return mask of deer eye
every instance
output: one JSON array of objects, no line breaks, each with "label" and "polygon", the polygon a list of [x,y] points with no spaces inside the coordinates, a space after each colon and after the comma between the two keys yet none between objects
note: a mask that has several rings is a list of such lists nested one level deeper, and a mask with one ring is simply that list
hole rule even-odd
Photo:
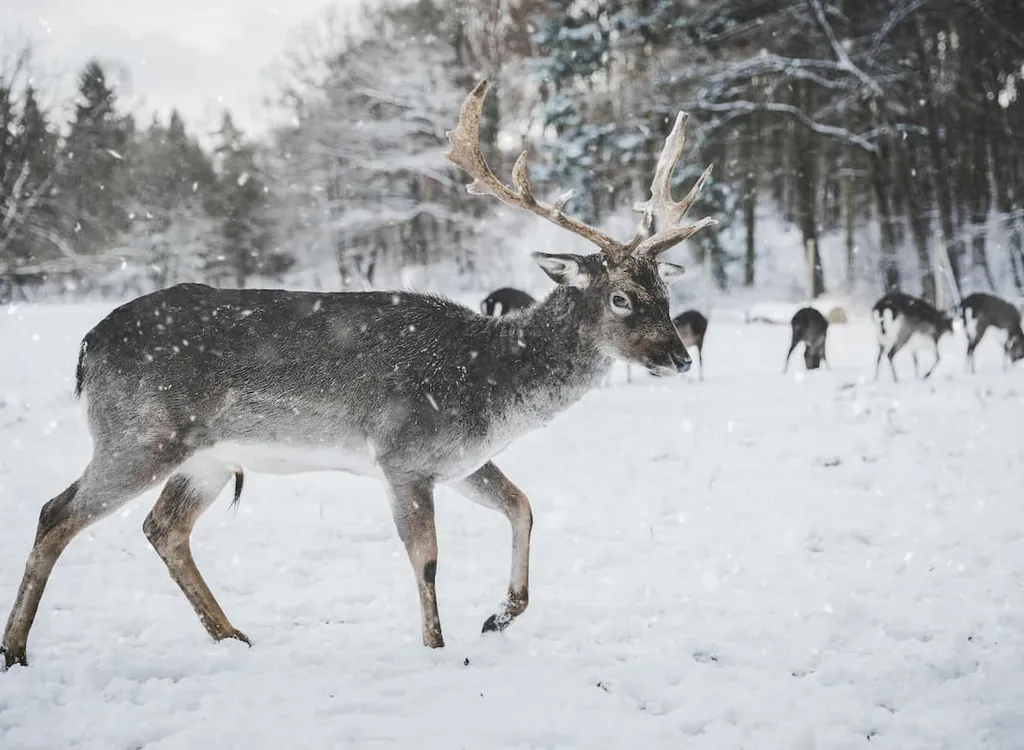
[{"label": "deer eye", "polygon": [[632,305],[628,297],[624,294],[617,292],[612,292],[610,299],[610,304],[614,311],[620,314],[624,314],[630,312],[632,309]]}]

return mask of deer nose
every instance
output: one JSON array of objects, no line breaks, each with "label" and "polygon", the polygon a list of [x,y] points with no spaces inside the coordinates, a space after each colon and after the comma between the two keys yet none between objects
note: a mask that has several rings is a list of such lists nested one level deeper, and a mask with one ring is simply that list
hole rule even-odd
[{"label": "deer nose", "polygon": [[676,352],[670,353],[670,359],[673,365],[675,366],[678,373],[686,373],[691,368],[692,360],[684,349],[681,353]]}]

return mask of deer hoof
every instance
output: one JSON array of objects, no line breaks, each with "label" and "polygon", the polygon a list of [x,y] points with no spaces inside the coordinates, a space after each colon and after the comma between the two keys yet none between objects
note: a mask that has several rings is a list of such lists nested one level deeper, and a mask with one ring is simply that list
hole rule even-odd
[{"label": "deer hoof", "polygon": [[0,646],[0,652],[3,656],[1,672],[5,671],[14,666],[28,666],[26,650],[23,648],[13,648],[5,646]]},{"label": "deer hoof", "polygon": [[241,641],[251,648],[252,644],[249,638],[242,632],[236,629],[232,629],[224,633],[215,638],[218,641],[229,639]]},{"label": "deer hoof", "polygon": [[482,633],[501,632],[505,630],[511,623],[513,618],[506,612],[489,616],[483,626]]}]

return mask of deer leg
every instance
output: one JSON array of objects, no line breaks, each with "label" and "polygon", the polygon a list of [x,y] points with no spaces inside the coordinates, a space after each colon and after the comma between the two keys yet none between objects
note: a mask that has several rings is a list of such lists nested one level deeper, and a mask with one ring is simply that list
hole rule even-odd
[{"label": "deer leg", "polygon": [[788,370],[788,365],[792,354],[796,347],[799,342],[799,336],[794,335],[789,348],[784,365],[784,375]]},{"label": "deer leg", "polygon": [[888,361],[893,378],[894,382],[898,382],[898,377],[894,365],[893,359],[898,350],[897,346],[892,346],[889,350],[887,355]]},{"label": "deer leg", "polygon": [[399,480],[388,478],[389,498],[398,534],[406,549],[416,580],[421,609],[423,644],[431,648],[442,648],[444,643],[437,605],[435,584],[437,565],[437,543],[434,512],[433,483],[428,479]]},{"label": "deer leg", "polygon": [[[888,358],[894,381],[898,383],[898,380],[893,361],[895,356],[910,340],[913,334],[911,330],[905,326],[901,326],[893,343],[888,353]],[[917,367],[916,352],[914,352],[915,372],[915,377],[917,374]]]},{"label": "deer leg", "polygon": [[932,374],[939,364],[941,359],[938,344],[936,340],[934,349],[935,355],[935,360],[931,367],[925,374],[923,378],[925,380],[929,379]]},{"label": "deer leg", "polygon": [[702,349],[702,345],[697,347],[699,366],[699,380],[703,382],[703,366]]},{"label": "deer leg", "polygon": [[175,462],[164,452],[159,456],[141,456],[126,464],[123,456],[107,459],[103,453],[95,454],[82,476],[56,497],[45,504],[41,510],[34,543],[28,557],[20,586],[6,624],[1,648],[6,668],[16,664],[27,665],[26,645],[45,588],[56,561],[73,538],[86,527],[110,514],[157,483],[172,470]]},{"label": "deer leg", "polygon": [[455,489],[472,501],[503,513],[510,522],[512,534],[512,549],[510,579],[507,597],[496,613],[487,618],[482,628],[483,632],[502,631],[527,609],[529,598],[529,570],[530,540],[533,521],[531,507],[527,496],[492,463],[488,462],[474,473],[453,485]]},{"label": "deer leg", "polygon": [[234,473],[222,464],[200,472],[187,470],[171,476],[143,525],[144,532],[152,545],[165,564],[171,577],[183,592],[209,634],[216,641],[232,638],[251,645],[247,637],[232,626],[198,569],[191,552],[190,537],[195,524],[199,517],[212,503]]},{"label": "deer leg", "polygon": [[885,353],[885,345],[879,344],[878,354],[877,355],[875,372],[874,376],[874,380],[877,382],[879,378],[880,367],[883,356]]}]

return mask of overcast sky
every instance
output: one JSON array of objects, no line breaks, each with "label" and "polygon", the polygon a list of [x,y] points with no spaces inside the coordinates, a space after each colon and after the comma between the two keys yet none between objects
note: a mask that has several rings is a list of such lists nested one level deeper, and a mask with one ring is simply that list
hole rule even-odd
[{"label": "overcast sky", "polygon": [[89,56],[122,61],[130,77],[130,85],[122,93],[122,101],[147,121],[154,108],[165,112],[174,104],[194,127],[208,128],[219,120],[219,112],[224,104],[237,114],[238,123],[251,130],[266,125],[261,99],[269,92],[267,67],[276,59],[301,24],[316,18],[328,4],[352,8],[359,0],[284,0],[278,3],[259,0],[0,0],[0,45],[9,44],[13,34],[28,33],[38,44],[40,62],[47,73],[59,76],[65,88],[73,85],[76,72]]}]

